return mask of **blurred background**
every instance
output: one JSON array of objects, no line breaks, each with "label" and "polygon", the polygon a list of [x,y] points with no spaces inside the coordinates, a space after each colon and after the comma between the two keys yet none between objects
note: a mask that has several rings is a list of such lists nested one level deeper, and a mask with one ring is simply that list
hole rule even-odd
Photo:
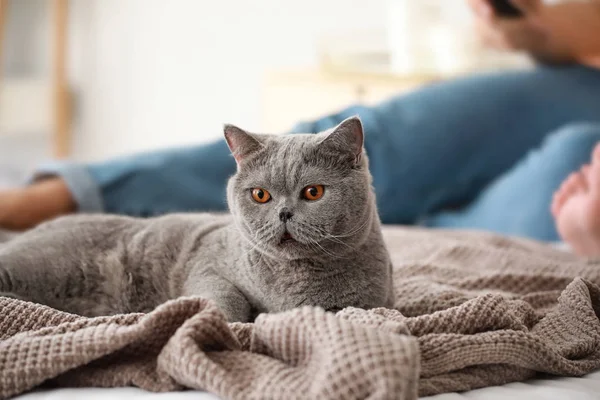
[{"label": "blurred background", "polygon": [[480,46],[471,28],[471,15],[464,0],[257,0],[0,0],[0,186],[22,178],[32,166],[51,157],[90,161],[130,152],[210,141],[221,137],[221,125],[227,121],[258,132],[283,132],[299,121],[315,117],[354,103],[373,103],[407,90],[459,75],[528,65],[525,56],[497,54]]}]

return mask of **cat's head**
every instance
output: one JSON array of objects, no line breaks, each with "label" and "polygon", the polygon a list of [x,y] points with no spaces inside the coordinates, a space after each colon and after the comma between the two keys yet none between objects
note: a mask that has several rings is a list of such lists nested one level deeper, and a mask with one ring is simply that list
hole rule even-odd
[{"label": "cat's head", "polygon": [[316,134],[296,134],[279,136],[251,134],[231,125],[225,125],[225,137],[238,166],[237,172],[229,181],[227,193],[229,206],[238,228],[249,242],[258,250],[271,256],[289,260],[319,257],[342,257],[366,238],[376,215],[375,206],[367,160],[363,148],[363,130],[361,122],[357,117],[351,117],[330,130]]}]

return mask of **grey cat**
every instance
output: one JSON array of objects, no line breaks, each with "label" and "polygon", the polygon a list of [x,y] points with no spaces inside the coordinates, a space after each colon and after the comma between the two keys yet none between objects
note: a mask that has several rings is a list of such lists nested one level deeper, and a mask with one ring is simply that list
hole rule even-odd
[{"label": "grey cat", "polygon": [[239,168],[228,182],[227,197],[231,215],[177,214],[147,219],[120,216],[88,215],[62,217],[0,243],[0,293],[44,304],[69,312],[87,316],[149,311],[165,301],[182,296],[201,296],[215,300],[230,321],[249,321],[256,313],[281,311],[304,305],[319,306],[333,311],[349,306],[365,308],[391,306],[393,302],[391,262],[383,240],[363,144],[363,129],[359,118],[352,117],[331,130],[317,134],[300,134],[280,136],[251,134],[231,125],[225,126],[225,137]]}]

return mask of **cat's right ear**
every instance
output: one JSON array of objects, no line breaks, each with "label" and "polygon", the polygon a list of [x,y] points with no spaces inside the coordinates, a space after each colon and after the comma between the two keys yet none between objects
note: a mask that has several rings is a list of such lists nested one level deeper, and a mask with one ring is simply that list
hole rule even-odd
[{"label": "cat's right ear", "polygon": [[328,133],[322,143],[331,146],[340,152],[349,153],[354,163],[357,164],[361,159],[364,141],[364,132],[362,122],[358,116],[353,116],[346,119]]},{"label": "cat's right ear", "polygon": [[254,137],[249,133],[233,125],[225,124],[224,127],[224,136],[232,154],[239,165],[242,161],[251,154],[259,150],[263,145]]}]

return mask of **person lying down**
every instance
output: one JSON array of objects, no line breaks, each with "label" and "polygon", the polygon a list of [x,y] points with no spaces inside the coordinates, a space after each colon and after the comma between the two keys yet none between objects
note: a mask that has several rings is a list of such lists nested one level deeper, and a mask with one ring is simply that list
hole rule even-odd
[{"label": "person lying down", "polygon": [[[230,215],[204,213],[172,214],[153,218],[107,215],[72,215],[49,221],[23,233],[5,234],[0,247],[0,295],[32,301],[80,315],[93,316],[150,311],[166,301],[183,296],[199,296],[215,301],[229,321],[250,321],[259,313],[279,312],[305,305],[318,306],[331,311],[352,307],[364,308],[393,307],[394,299],[391,260],[383,238],[364,142],[363,126],[359,118],[351,117],[329,130],[320,133],[273,136],[253,134],[228,124],[224,130],[225,140],[237,164],[237,172],[230,178],[227,189]],[[600,146],[596,146],[591,162],[569,177],[555,195],[552,210],[561,234],[578,255],[592,257],[599,254],[600,176]]]}]

